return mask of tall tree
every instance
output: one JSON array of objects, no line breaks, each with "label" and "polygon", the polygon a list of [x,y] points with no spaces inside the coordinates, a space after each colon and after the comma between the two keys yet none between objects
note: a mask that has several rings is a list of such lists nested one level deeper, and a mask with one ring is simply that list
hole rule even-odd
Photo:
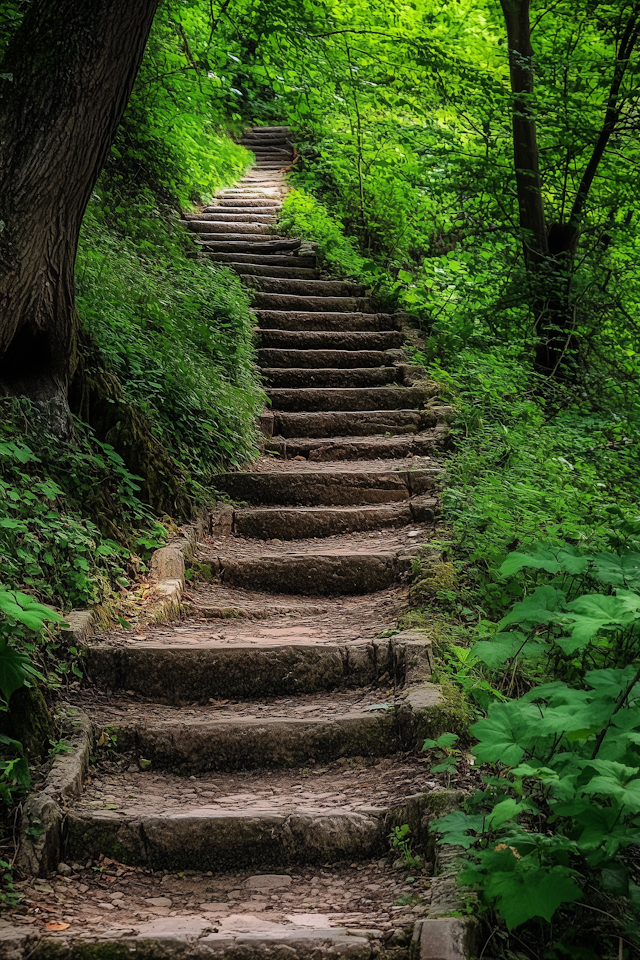
[{"label": "tall tree", "polygon": [[33,0],[7,49],[0,73],[0,394],[27,396],[37,401],[56,400],[65,410],[67,384],[75,362],[77,323],[74,299],[74,267],[79,233],[86,206],[130,95],[136,77],[159,0]]},{"label": "tall tree", "polygon": [[590,192],[609,143],[619,125],[627,103],[635,110],[635,104],[625,84],[633,69],[633,57],[640,41],[640,1],[624,0],[618,4],[593,4],[591,12],[602,33],[612,38],[614,53],[601,124],[594,141],[589,145],[589,155],[572,200],[567,206],[568,214],[547,222],[542,183],[534,101],[534,54],[531,37],[530,0],[500,0],[507,32],[512,98],[513,151],[519,210],[526,264],[534,282],[536,330],[539,339],[536,358],[539,368],[554,375],[564,364],[574,345],[575,323],[570,298],[570,273],[581,235]]}]

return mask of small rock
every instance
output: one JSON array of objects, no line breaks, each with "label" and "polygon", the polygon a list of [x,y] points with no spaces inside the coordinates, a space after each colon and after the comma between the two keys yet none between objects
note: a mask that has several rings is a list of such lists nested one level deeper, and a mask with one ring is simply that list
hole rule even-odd
[{"label": "small rock", "polygon": [[152,761],[141,757],[138,760],[138,764],[141,771],[147,771],[151,769],[152,765]]},{"label": "small rock", "polygon": [[172,907],[172,900],[167,897],[154,897],[152,898],[148,898],[144,901],[148,906],[159,907]]},{"label": "small rock", "polygon": [[132,764],[127,767],[127,772],[132,773],[137,773],[139,769],[137,765],[133,764]]},{"label": "small rock", "polygon": [[70,876],[73,872],[72,867],[63,862],[58,864],[57,871],[59,875],[66,876]]}]

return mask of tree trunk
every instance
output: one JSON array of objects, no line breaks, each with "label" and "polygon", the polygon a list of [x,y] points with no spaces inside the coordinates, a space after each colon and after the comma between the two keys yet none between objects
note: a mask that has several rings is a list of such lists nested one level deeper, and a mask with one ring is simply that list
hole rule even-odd
[{"label": "tree trunk", "polygon": [[513,94],[512,123],[514,160],[520,222],[523,235],[525,260],[527,264],[539,262],[547,256],[547,233],[543,200],[535,117],[532,111],[531,97],[534,89],[533,58],[529,13],[530,0],[501,0],[508,38],[511,89]]},{"label": "tree trunk", "polygon": [[159,0],[33,0],[6,53],[0,81],[0,394],[26,396],[37,401],[55,400],[66,404],[66,387],[75,362],[77,326],[74,297],[74,268],[80,228],[85,209],[130,95]]}]

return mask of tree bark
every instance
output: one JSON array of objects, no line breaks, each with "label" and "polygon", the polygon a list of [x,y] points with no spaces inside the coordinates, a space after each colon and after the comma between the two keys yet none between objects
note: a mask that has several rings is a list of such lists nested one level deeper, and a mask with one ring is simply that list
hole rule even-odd
[{"label": "tree bark", "polygon": [[77,328],[74,294],[74,269],[79,233],[85,209],[130,95],[139,67],[159,0],[33,0],[9,47],[1,69],[6,79],[0,79],[0,394],[27,396],[36,401],[54,400],[66,402],[66,388],[75,363]]},{"label": "tree bark", "polygon": [[542,191],[536,123],[532,110],[531,98],[534,91],[533,55],[529,14],[530,0],[500,0],[506,25],[509,50],[510,80],[513,98],[512,121],[514,161],[520,221],[523,237],[525,260],[528,264],[538,262],[547,256],[547,233]]}]

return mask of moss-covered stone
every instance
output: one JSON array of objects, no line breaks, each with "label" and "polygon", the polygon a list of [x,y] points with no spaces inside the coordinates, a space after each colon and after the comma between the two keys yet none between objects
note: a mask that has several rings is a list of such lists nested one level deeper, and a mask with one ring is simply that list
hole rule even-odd
[{"label": "moss-covered stone", "polygon": [[209,582],[216,578],[212,564],[193,560],[189,564],[189,570],[195,577],[195,578]]},{"label": "moss-covered stone", "polygon": [[10,699],[8,713],[0,715],[0,732],[20,742],[28,758],[33,761],[41,760],[47,757],[49,743],[55,739],[54,728],[51,714],[41,690],[36,687],[22,687],[14,692]]},{"label": "moss-covered stone", "polygon": [[438,703],[424,710],[415,711],[415,715],[418,743],[420,744],[426,739],[437,739],[442,733],[455,733],[459,738],[458,746],[465,746],[469,744],[470,740],[469,728],[471,719],[463,693],[453,686],[446,684],[441,687],[442,695]]}]

